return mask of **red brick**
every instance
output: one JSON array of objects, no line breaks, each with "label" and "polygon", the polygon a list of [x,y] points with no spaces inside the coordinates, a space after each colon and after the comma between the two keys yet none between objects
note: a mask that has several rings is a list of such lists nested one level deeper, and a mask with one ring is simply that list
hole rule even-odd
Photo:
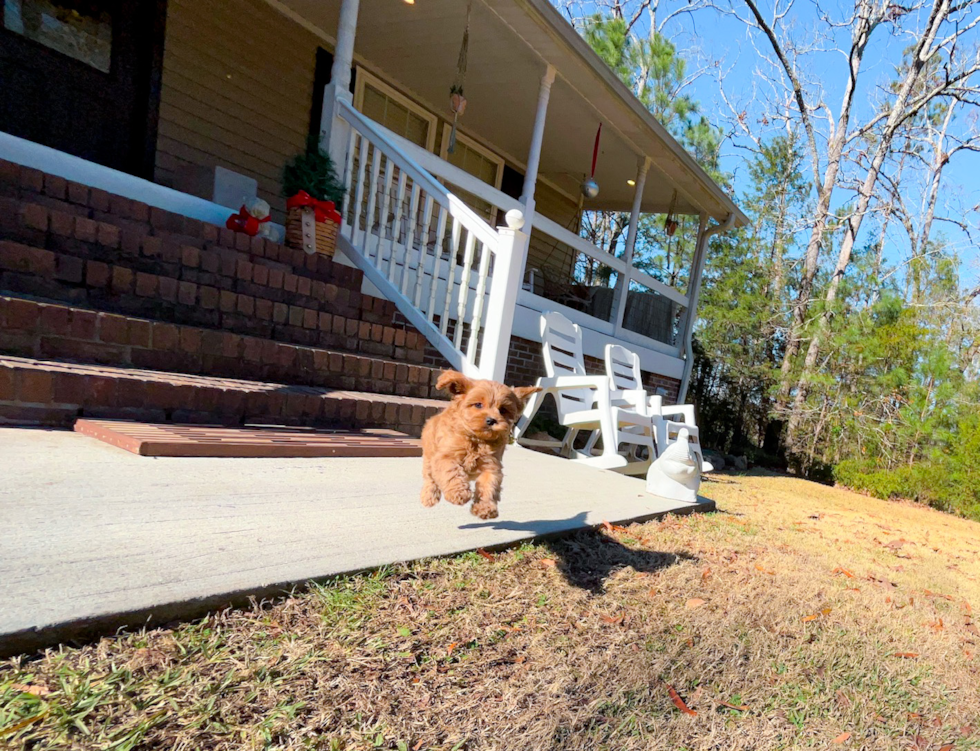
[{"label": "red brick", "polygon": [[273,308],[273,320],[277,323],[283,323],[287,321],[289,313],[289,308],[285,303],[275,302]]},{"label": "red brick", "polygon": [[332,372],[339,373],[344,371],[344,358],[342,354],[334,352],[329,353],[329,370]]},{"label": "red brick", "polygon": [[298,277],[297,290],[298,294],[305,296],[309,296],[311,293],[311,280],[306,277]]},{"label": "red brick", "polygon": [[236,309],[237,304],[236,295],[233,291],[223,290],[220,293],[219,304],[220,310],[227,313],[234,312]]},{"label": "red brick", "polygon": [[299,277],[294,274],[288,273],[285,276],[283,284],[283,289],[288,292],[296,292],[298,287]]},{"label": "red brick", "polygon": [[404,329],[395,329],[394,340],[394,346],[401,347],[405,345],[406,337],[406,333]]},{"label": "red brick", "polygon": [[139,319],[129,319],[129,344],[136,347],[145,348],[150,347],[151,337],[151,322]]},{"label": "red brick", "polygon": [[354,307],[360,307],[361,310],[365,312],[371,312],[372,308],[372,302],[373,298],[365,296],[360,300],[360,305]]},{"label": "red brick", "polygon": [[200,264],[200,252],[198,248],[186,245],[181,247],[181,260],[184,266],[192,268],[198,268]]},{"label": "red brick", "polygon": [[126,254],[135,257],[140,255],[141,248],[143,237],[140,233],[132,230],[120,230],[120,240],[119,244],[122,251]]},{"label": "red brick", "polygon": [[112,281],[111,286],[113,293],[120,294],[130,293],[133,289],[135,276],[133,270],[120,266],[114,266],[112,269]]},{"label": "red brick", "polygon": [[178,289],[178,300],[181,304],[188,305],[195,305],[197,298],[197,285],[191,282],[180,281]]},{"label": "red brick", "polygon": [[332,317],[332,333],[339,335],[344,335],[346,324],[346,319],[340,316],[334,315]]},{"label": "red brick", "polygon": [[318,324],[316,311],[311,309],[304,309],[303,320],[303,327],[309,329],[316,329]]},{"label": "red brick", "polygon": [[304,309],[297,306],[289,306],[289,322],[291,326],[301,327],[302,325],[304,313]]},{"label": "red brick", "polygon": [[67,196],[67,181],[63,178],[49,174],[45,174],[43,180],[45,194],[53,198],[60,200],[65,200]]},{"label": "red brick", "polygon": [[273,317],[273,305],[272,301],[260,298],[256,298],[255,305],[255,315],[261,320],[271,321]]},{"label": "red brick", "polygon": [[48,227],[48,209],[37,204],[24,204],[21,208],[21,222],[25,227],[42,231],[47,231]]},{"label": "red brick", "polygon": [[121,408],[132,407],[144,407],[147,397],[147,383],[136,378],[119,378],[116,389],[116,405]]},{"label": "red brick", "polygon": [[381,342],[383,337],[383,327],[379,324],[372,324],[371,329],[371,340],[375,342]]},{"label": "red brick", "polygon": [[102,342],[116,344],[127,344],[129,339],[128,330],[128,319],[122,316],[107,314],[99,314],[99,337]]},{"label": "red brick", "polygon": [[190,327],[181,327],[179,333],[179,346],[182,351],[192,354],[196,354],[200,352],[201,348],[201,330]]},{"label": "red brick", "polygon": [[396,377],[396,364],[392,362],[383,362],[383,372],[382,376],[385,380],[394,381]]},{"label": "red brick", "polygon": [[18,371],[8,367],[4,367],[0,366],[0,401],[15,401],[18,387]]},{"label": "red brick", "polygon": [[218,273],[220,266],[220,257],[217,252],[205,250],[205,251],[200,252],[200,266],[203,271],[210,273]]},{"label": "red brick", "polygon": [[394,343],[395,333],[395,329],[388,327],[384,327],[383,332],[382,343],[386,345],[391,345]]},{"label": "red brick", "polygon": [[236,274],[237,278],[243,281],[252,281],[253,264],[243,259],[239,259],[237,263]]},{"label": "red brick", "polygon": [[103,190],[95,188],[91,188],[89,192],[89,205],[91,208],[101,212],[106,212],[109,208],[109,194]]},{"label": "red brick", "polygon": [[0,160],[0,184],[8,185],[12,187],[19,187],[21,166],[5,160]]},{"label": "red brick", "polygon": [[360,322],[354,319],[345,319],[345,335],[349,337],[354,337],[358,335],[358,331],[360,326]]},{"label": "red brick", "polygon": [[222,348],[221,352],[222,356],[227,357],[237,358],[241,355],[242,339],[240,335],[224,332],[222,339]]},{"label": "red brick", "polygon": [[244,315],[249,316],[253,315],[254,309],[255,298],[251,297],[251,296],[239,294],[237,297],[237,310]]},{"label": "red brick", "polygon": [[50,251],[10,242],[0,242],[0,268],[6,268],[13,271],[26,272],[49,278],[54,276],[56,263],[55,255]]},{"label": "red brick", "polygon": [[321,312],[318,315],[318,321],[317,326],[320,331],[327,332],[331,332],[332,321],[332,317],[329,313]]},{"label": "red brick", "polygon": [[215,225],[207,223],[204,223],[202,231],[202,239],[209,243],[217,244],[219,240],[219,227]]},{"label": "red brick", "polygon": [[177,327],[168,323],[153,322],[151,341],[154,349],[166,351],[172,351],[177,348],[178,338],[178,332]]},{"label": "red brick", "polygon": [[76,339],[89,340],[96,340],[97,330],[98,315],[92,311],[74,309],[71,312],[71,321],[70,336]]},{"label": "red brick", "polygon": [[67,198],[70,202],[86,206],[88,206],[88,197],[89,191],[88,186],[73,182],[68,182],[67,187]]},{"label": "red brick", "polygon": [[277,269],[270,269],[269,272],[268,285],[274,289],[279,289],[283,288],[284,282],[284,271]]},{"label": "red brick", "polygon": [[64,281],[72,283],[82,283],[84,276],[84,269],[85,263],[83,259],[72,256],[60,255],[56,259],[56,265],[55,278]]},{"label": "red brick", "polygon": [[94,220],[79,216],[75,218],[74,238],[84,242],[96,242],[97,234],[97,224]]},{"label": "red brick", "polygon": [[237,233],[226,228],[219,228],[219,238],[218,242],[221,246],[229,248],[234,248]]},{"label": "red brick", "polygon": [[245,253],[249,250],[251,237],[243,233],[236,233],[234,248]]},{"label": "red brick", "polygon": [[265,286],[268,285],[269,275],[269,269],[261,264],[254,264],[253,269],[253,281],[257,284]]},{"label": "red brick", "polygon": [[174,303],[177,299],[178,289],[178,284],[177,280],[169,277],[159,277],[159,295],[162,300]]},{"label": "red brick", "polygon": [[323,299],[328,302],[335,302],[337,298],[338,292],[338,288],[336,285],[328,283],[325,287],[324,292]]},{"label": "red brick", "polygon": [[368,321],[363,321],[359,323],[357,336],[362,340],[367,341],[371,340],[371,325]]},{"label": "red brick", "polygon": [[69,309],[65,307],[54,305],[42,305],[40,308],[40,324],[42,332],[59,336],[70,336],[71,317]]},{"label": "red brick", "polygon": [[97,224],[96,235],[96,240],[100,245],[111,248],[118,248],[121,243],[121,233],[119,227],[103,222]]},{"label": "red brick", "polygon": [[53,401],[53,379],[51,373],[34,369],[25,369],[20,372],[18,396],[19,401],[31,403],[48,404]]},{"label": "red brick", "polygon": [[381,380],[383,377],[385,362],[378,360],[371,360],[371,378],[377,380]]},{"label": "red brick", "polygon": [[265,243],[264,238],[258,236],[250,237],[250,254],[260,257],[264,255],[264,249]]},{"label": "red brick", "polygon": [[141,272],[137,272],[136,276],[135,287],[136,294],[145,297],[155,297],[158,287],[158,276]]},{"label": "red brick", "polygon": [[86,265],[86,285],[94,287],[108,287],[111,272],[109,266],[104,263],[96,261],[88,261]]},{"label": "red brick", "polygon": [[202,308],[211,310],[217,308],[219,303],[219,290],[216,288],[208,286],[202,286],[199,288],[200,304]]},{"label": "red brick", "polygon": [[150,236],[145,236],[142,240],[142,255],[149,258],[156,258],[161,256],[163,252],[163,242],[160,237]]},{"label": "red brick", "polygon": [[42,192],[43,186],[44,173],[32,168],[21,167],[20,172],[20,186],[26,190],[37,193]]},{"label": "red brick", "polygon": [[244,344],[241,355],[244,360],[252,362],[261,362],[263,352],[262,345],[262,340],[254,337],[243,337]]},{"label": "red brick", "polygon": [[151,207],[144,203],[133,200],[128,203],[126,211],[126,217],[139,222],[149,222],[150,218],[150,213]]}]

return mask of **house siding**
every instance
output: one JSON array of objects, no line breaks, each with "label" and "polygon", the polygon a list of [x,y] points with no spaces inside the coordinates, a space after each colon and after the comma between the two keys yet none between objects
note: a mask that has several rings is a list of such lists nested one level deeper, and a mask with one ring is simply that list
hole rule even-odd
[{"label": "house siding", "polygon": [[155,178],[159,183],[173,187],[177,170],[184,166],[223,167],[257,179],[259,195],[272,205],[274,220],[284,220],[284,200],[281,194],[281,170],[286,161],[304,148],[309,125],[318,38],[259,0],[169,0],[163,67]]}]

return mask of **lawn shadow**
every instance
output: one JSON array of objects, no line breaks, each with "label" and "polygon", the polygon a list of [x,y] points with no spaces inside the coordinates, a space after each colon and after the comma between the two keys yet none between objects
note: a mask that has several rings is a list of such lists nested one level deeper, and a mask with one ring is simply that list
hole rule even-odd
[{"label": "lawn shadow", "polygon": [[526,522],[503,520],[461,525],[460,529],[475,529],[488,528],[511,531],[531,532],[541,536],[536,542],[547,548],[555,560],[557,569],[569,584],[599,596],[605,593],[605,582],[614,572],[630,566],[638,573],[654,573],[686,560],[697,560],[691,554],[635,549],[622,544],[611,536],[590,527],[582,530],[581,525],[586,524],[587,512],[581,512],[573,517],[562,520],[538,520]]}]

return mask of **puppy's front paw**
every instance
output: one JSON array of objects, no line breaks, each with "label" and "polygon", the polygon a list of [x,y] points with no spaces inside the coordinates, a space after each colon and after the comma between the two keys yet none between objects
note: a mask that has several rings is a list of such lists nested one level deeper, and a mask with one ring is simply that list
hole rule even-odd
[{"label": "puppy's front paw", "polygon": [[429,508],[437,505],[440,499],[440,493],[438,488],[424,488],[421,494],[421,502],[424,507]]},{"label": "puppy's front paw", "polygon": [[498,517],[498,508],[495,502],[480,501],[475,503],[474,503],[471,509],[471,513],[481,519],[486,520],[494,519]]},{"label": "puppy's front paw", "polygon": [[472,498],[472,492],[467,484],[446,489],[444,494],[447,501],[451,504],[461,506],[469,503]]}]

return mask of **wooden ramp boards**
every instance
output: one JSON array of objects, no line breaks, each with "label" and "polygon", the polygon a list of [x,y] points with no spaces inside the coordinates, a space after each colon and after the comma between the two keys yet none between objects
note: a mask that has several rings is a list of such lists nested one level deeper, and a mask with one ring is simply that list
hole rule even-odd
[{"label": "wooden ramp boards", "polygon": [[250,458],[273,457],[277,458],[304,457],[417,457],[422,455],[420,442],[395,431],[381,430],[354,431],[310,429],[276,426],[250,426],[238,428],[206,425],[156,424],[123,421],[78,419],[73,427],[76,432],[143,456],[162,457],[227,457]]}]

